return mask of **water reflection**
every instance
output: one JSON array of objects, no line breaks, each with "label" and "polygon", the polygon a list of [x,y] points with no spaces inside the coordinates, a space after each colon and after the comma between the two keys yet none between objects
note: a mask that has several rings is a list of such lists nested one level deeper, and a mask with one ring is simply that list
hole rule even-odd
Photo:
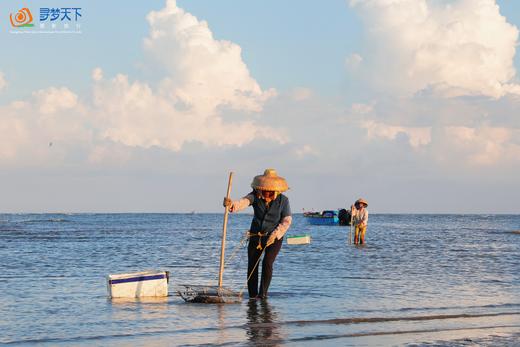
[{"label": "water reflection", "polygon": [[150,321],[166,319],[171,312],[168,297],[142,297],[140,298],[108,298],[107,301],[110,313],[112,319],[130,322],[145,321]]},{"label": "water reflection", "polygon": [[276,323],[277,319],[277,315],[267,300],[259,300],[253,299],[248,301],[247,320],[247,326],[246,326],[248,342],[252,345],[262,345],[277,346],[282,341],[278,325]]},{"label": "water reflection", "polygon": [[227,305],[225,304],[217,304],[218,326],[218,345],[222,345],[226,343],[227,342],[229,338],[228,331],[226,328],[226,313]]},{"label": "water reflection", "polygon": [[[168,304],[169,300],[169,297],[146,297],[124,298],[110,298],[110,296],[107,300],[108,302],[113,304],[114,305],[138,304]],[[160,305],[156,306],[160,308]]]}]

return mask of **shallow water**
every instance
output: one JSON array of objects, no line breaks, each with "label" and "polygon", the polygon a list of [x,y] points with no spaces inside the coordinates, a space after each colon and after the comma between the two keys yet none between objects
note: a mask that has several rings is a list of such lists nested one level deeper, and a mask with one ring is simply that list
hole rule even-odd
[{"label": "shallow water", "polygon": [[[217,285],[222,214],[0,214],[0,309],[0,344],[148,346],[213,344],[294,345],[461,345],[471,340],[478,345],[513,344],[520,337],[520,273],[520,215],[371,215],[367,235],[367,246],[357,247],[347,244],[348,227],[308,225],[303,215],[296,215],[288,235],[311,234],[311,245],[284,245],[277,259],[268,301],[245,301],[241,304],[229,305],[186,304],[176,293],[180,284],[198,284]],[[106,274],[142,271],[150,269],[170,270],[170,296],[164,299],[128,300],[111,300],[107,299]],[[239,291],[245,289],[247,250],[240,242],[250,223],[251,215],[237,214],[229,217],[227,256],[234,255],[227,265],[224,280],[226,287]]]}]

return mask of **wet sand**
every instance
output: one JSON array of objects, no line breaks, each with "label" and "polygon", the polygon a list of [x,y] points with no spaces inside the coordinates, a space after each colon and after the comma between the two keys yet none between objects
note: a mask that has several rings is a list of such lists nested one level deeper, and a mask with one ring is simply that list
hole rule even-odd
[{"label": "wet sand", "polygon": [[269,338],[262,341],[262,345],[327,346],[444,346],[520,346],[520,312],[512,313],[472,314],[418,316],[400,317],[352,318],[308,321],[295,321],[276,323],[251,324],[246,329],[255,331],[255,335]]}]

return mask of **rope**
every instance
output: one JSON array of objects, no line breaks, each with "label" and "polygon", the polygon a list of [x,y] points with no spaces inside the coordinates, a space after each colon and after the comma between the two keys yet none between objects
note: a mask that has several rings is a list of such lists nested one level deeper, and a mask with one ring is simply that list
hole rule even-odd
[{"label": "rope", "polygon": [[239,295],[242,296],[243,292],[245,289],[251,277],[259,263],[259,262],[261,259],[264,252],[267,247],[264,247],[257,261],[250,274],[249,274],[247,279],[244,285],[241,290],[240,289]]},{"label": "rope", "polygon": [[231,255],[225,262],[225,264],[227,264],[235,257],[238,252],[239,248],[242,247],[245,242],[248,238],[249,237],[248,232],[247,230],[239,243],[233,250]]},{"label": "rope", "polygon": [[254,233],[253,233],[249,231],[248,233],[248,237],[257,236],[259,237],[258,244],[256,248],[257,250],[261,250],[263,249],[261,243],[261,238],[264,236],[266,236],[266,233],[260,233],[262,232]]},{"label": "rope", "polygon": [[[228,264],[238,253],[238,251],[244,244],[245,240],[247,240],[248,236],[248,231],[246,231],[245,234],[240,241],[234,248],[231,253],[231,257],[230,255],[224,262],[224,265]],[[218,274],[216,278],[218,279]]]},{"label": "rope", "polygon": [[261,237],[266,235],[259,232],[257,233],[251,233],[250,231],[246,231],[244,236],[241,240],[239,244],[234,248],[231,255],[225,262],[225,264],[226,264],[231,261],[238,252],[239,248],[242,247],[245,241],[246,240],[253,236],[257,236],[259,237],[259,241],[257,247],[255,247],[259,250],[262,250],[255,265],[252,270],[249,274],[245,283],[239,293],[239,296],[243,296],[242,295],[252,275],[259,264],[259,263],[262,258],[262,256],[265,251],[267,247],[262,247],[261,244]]}]

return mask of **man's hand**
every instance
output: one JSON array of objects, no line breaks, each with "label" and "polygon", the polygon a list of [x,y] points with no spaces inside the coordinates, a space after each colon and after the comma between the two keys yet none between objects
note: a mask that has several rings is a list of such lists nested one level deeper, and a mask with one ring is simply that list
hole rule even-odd
[{"label": "man's hand", "polygon": [[276,237],[275,233],[272,233],[269,237],[266,244],[266,247],[268,247],[275,242],[277,238]]},{"label": "man's hand", "polygon": [[232,203],[232,200],[230,198],[224,197],[223,202],[223,206],[228,208],[231,207]]}]

